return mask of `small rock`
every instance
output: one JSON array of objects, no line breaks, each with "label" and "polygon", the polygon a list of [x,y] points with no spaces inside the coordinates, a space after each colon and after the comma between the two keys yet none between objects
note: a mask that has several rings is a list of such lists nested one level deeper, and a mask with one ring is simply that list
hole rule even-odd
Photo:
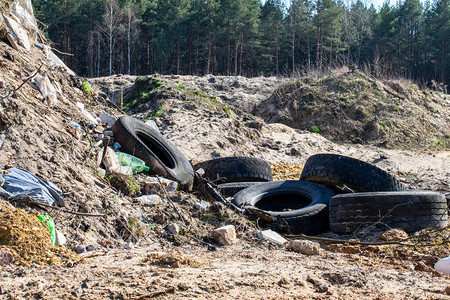
[{"label": "small rock", "polygon": [[212,232],[212,236],[216,243],[220,245],[230,245],[236,242],[237,241],[235,228],[234,225],[227,225],[216,229]]},{"label": "small rock", "polygon": [[0,265],[8,265],[14,262],[14,257],[10,250],[6,248],[2,249],[0,249]]},{"label": "small rock", "polygon": [[324,284],[320,285],[317,287],[317,291],[320,293],[324,293],[328,292],[328,288],[329,289],[327,285],[322,285]]},{"label": "small rock", "polygon": [[95,251],[96,249],[93,245],[89,245],[87,246],[86,247],[86,251],[89,252]]},{"label": "small rock", "polygon": [[344,248],[345,247],[341,244],[331,244],[327,246],[326,249],[327,250],[331,252],[343,252]]},{"label": "small rock", "polygon": [[115,123],[117,119],[113,116],[109,115],[107,112],[103,111],[101,111],[98,117],[100,118],[101,122],[107,124],[108,127],[110,127]]},{"label": "small rock", "polygon": [[182,291],[186,291],[192,288],[189,284],[190,283],[182,282],[178,284],[178,289]]},{"label": "small rock", "polygon": [[161,214],[156,214],[158,215],[154,215],[153,218],[154,222],[158,224],[165,224],[167,221],[167,217],[166,219],[165,215]]},{"label": "small rock", "polygon": [[444,293],[448,295],[450,295],[450,285],[446,287]]},{"label": "small rock", "polygon": [[360,247],[356,246],[352,246],[351,245],[347,246],[344,246],[344,251],[347,253],[351,254],[355,254],[360,253]]},{"label": "small rock", "polygon": [[122,247],[125,249],[130,250],[134,248],[135,247],[133,243],[131,242],[127,243]]},{"label": "small rock", "polygon": [[290,281],[284,277],[282,277],[278,282],[277,284],[281,287],[286,287],[290,285]]},{"label": "small rock", "polygon": [[415,270],[424,271],[428,272],[433,270],[430,268],[432,267],[427,266],[423,261],[419,261],[415,267]]},{"label": "small rock", "polygon": [[147,194],[161,194],[163,193],[163,189],[161,185],[157,182],[145,182],[144,185],[144,193]]},{"label": "small rock", "polygon": [[5,81],[1,76],[0,79],[0,88],[5,88]]},{"label": "small rock", "polygon": [[279,234],[277,232],[270,230],[263,230],[265,231],[260,231],[258,234],[258,238],[263,239],[267,239],[279,245],[282,245],[287,242],[287,240]]},{"label": "small rock", "polygon": [[86,252],[86,247],[82,245],[77,245],[75,249],[75,251],[78,255],[79,254]]},{"label": "small rock", "polygon": [[77,288],[71,292],[72,295],[78,298],[82,295],[82,292],[80,288]]},{"label": "small rock", "polygon": [[375,253],[379,253],[380,252],[380,248],[378,246],[372,245],[370,245],[366,247],[365,250],[369,252]]},{"label": "small rock", "polygon": [[296,252],[298,252],[307,255],[319,255],[320,253],[320,244],[316,242],[305,240],[291,240],[288,245],[287,248]]},{"label": "small rock", "polygon": [[299,151],[295,148],[291,148],[290,153],[289,151],[289,155],[294,156],[295,156],[299,154]]},{"label": "small rock", "polygon": [[382,234],[380,235],[380,239],[387,241],[398,241],[403,240],[409,238],[408,234],[402,229],[389,229]]},{"label": "small rock", "polygon": [[197,202],[194,204],[195,209],[202,211],[207,211],[209,209],[210,205],[210,203],[206,201],[202,200],[203,201]]},{"label": "small rock", "polygon": [[102,178],[104,178],[106,175],[106,170],[102,168],[98,168],[97,171],[98,176]]},{"label": "small rock", "polygon": [[180,231],[181,229],[179,225],[175,223],[172,223],[168,225],[165,229],[167,232],[173,235],[177,235]]},{"label": "small rock", "polygon": [[211,204],[210,209],[211,211],[218,212],[222,212],[224,209],[224,207],[222,203],[220,202],[215,202]]}]

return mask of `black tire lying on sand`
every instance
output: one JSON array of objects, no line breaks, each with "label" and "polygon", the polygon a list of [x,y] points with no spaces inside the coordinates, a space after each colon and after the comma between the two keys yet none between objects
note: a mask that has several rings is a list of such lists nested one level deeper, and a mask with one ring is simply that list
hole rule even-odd
[{"label": "black tire lying on sand", "polygon": [[143,160],[150,169],[156,174],[176,180],[182,188],[192,189],[194,178],[194,172],[191,164],[181,151],[168,140],[159,133],[143,122],[137,119],[127,116],[123,116],[116,121],[112,127],[116,141],[122,145],[123,150]]},{"label": "black tire lying on sand", "polygon": [[399,191],[406,190],[404,186],[397,178],[385,171],[373,165],[354,158],[333,154],[317,154],[308,158],[303,169],[300,179],[318,183],[327,186],[335,185],[340,186],[344,185],[357,192]]},{"label": "black tire lying on sand", "polygon": [[195,165],[193,169],[197,170],[201,168],[205,171],[204,177],[211,181],[220,183],[235,182],[270,181],[272,180],[272,172],[269,163],[262,159],[250,157],[225,157],[202,162]]},{"label": "black tire lying on sand", "polygon": [[232,203],[238,207],[256,209],[261,210],[274,217],[279,217],[287,223],[292,234],[306,234],[310,235],[322,233],[329,229],[328,210],[329,199],[334,195],[332,191],[325,187],[311,182],[291,180],[285,181],[276,181],[261,183],[247,188],[241,191],[234,196]]},{"label": "black tire lying on sand", "polygon": [[401,228],[407,232],[412,232],[431,227],[440,229],[448,225],[448,209],[446,200],[444,195],[437,192],[412,190],[410,191],[381,192],[353,193],[337,195],[331,198],[329,205],[330,225],[330,229],[335,232],[341,234],[352,233],[366,226],[373,225],[384,230],[388,228]]},{"label": "black tire lying on sand", "polygon": [[231,183],[227,183],[219,184],[217,187],[218,190],[223,196],[228,197],[233,197],[234,195],[242,190],[259,183],[260,182],[229,182]]}]

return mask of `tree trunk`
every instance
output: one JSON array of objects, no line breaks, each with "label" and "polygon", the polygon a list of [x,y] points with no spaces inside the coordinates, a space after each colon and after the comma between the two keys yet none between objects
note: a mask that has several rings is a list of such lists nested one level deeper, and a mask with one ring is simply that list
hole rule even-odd
[{"label": "tree trunk", "polygon": [[90,32],[88,38],[88,46],[87,50],[88,64],[88,77],[94,77],[94,37],[92,32]]},{"label": "tree trunk", "polygon": [[278,77],[279,74],[279,43],[277,38],[276,43],[276,73]]},{"label": "tree trunk", "polygon": [[316,52],[316,67],[319,67],[319,63],[321,59],[319,49],[320,51],[320,33],[321,27],[319,26],[321,25],[317,26],[317,35]]},{"label": "tree trunk", "polygon": [[128,69],[128,75],[132,74],[131,73],[131,16],[132,18],[131,13],[129,13],[128,18],[128,22],[127,39],[127,51]]},{"label": "tree trunk", "polygon": [[209,37],[208,44],[208,55],[207,59],[206,74],[210,74],[210,70],[211,56],[212,48],[211,41],[211,37]]},{"label": "tree trunk", "polygon": [[101,57],[101,34],[99,30],[98,34],[97,47],[97,77],[100,77],[100,73]]},{"label": "tree trunk", "polygon": [[236,27],[235,34],[235,45],[234,62],[234,75],[237,75],[238,71],[238,54],[239,40],[237,36],[237,29]]},{"label": "tree trunk", "polygon": [[244,35],[245,34],[241,33],[240,46],[240,50],[239,67],[239,75],[241,75],[242,77],[243,71],[243,53]]}]

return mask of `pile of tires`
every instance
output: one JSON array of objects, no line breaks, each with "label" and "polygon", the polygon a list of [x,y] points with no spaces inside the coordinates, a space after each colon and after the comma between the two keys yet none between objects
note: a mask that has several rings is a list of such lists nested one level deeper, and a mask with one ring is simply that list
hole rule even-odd
[{"label": "pile of tires", "polygon": [[202,168],[207,179],[218,184],[218,190],[225,196],[232,196],[232,204],[247,211],[259,212],[276,220],[280,220],[286,224],[291,234],[305,234],[312,235],[322,233],[330,229],[338,234],[349,234],[368,226],[374,226],[381,230],[388,228],[401,228],[408,232],[412,232],[431,227],[440,229],[448,225],[448,207],[444,195],[437,192],[413,190],[405,190],[405,186],[391,174],[369,163],[349,157],[333,154],[319,154],[308,157],[299,180],[273,181],[269,164],[261,159],[245,157],[234,157],[222,158],[201,163],[193,167],[197,169]]}]

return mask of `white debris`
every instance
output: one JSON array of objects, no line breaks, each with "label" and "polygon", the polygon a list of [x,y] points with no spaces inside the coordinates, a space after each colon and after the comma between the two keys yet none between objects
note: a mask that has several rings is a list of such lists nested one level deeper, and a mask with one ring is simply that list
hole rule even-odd
[{"label": "white debris", "polygon": [[263,239],[267,239],[277,244],[282,245],[287,242],[287,240],[279,234],[276,232],[269,229],[269,230],[260,231],[258,234],[258,238]]}]

